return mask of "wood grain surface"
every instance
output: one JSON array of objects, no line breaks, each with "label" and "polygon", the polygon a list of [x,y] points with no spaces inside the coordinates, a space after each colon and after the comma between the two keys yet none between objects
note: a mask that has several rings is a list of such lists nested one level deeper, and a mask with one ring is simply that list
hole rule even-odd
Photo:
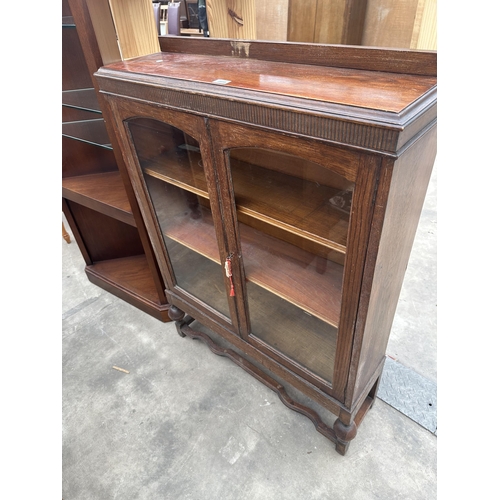
[{"label": "wood grain surface", "polygon": [[130,72],[207,83],[213,83],[219,80],[229,81],[225,86],[256,91],[304,98],[326,102],[398,113],[436,85],[436,79],[432,77],[418,77],[360,70],[349,70],[341,68],[329,68],[289,63],[273,63],[265,61],[227,57],[187,54],[162,53],[149,55],[142,58],[109,65],[108,68]]}]

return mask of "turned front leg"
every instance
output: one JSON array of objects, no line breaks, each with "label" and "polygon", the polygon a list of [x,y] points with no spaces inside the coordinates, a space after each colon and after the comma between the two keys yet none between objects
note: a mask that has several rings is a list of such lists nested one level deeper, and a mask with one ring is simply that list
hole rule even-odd
[{"label": "turned front leg", "polygon": [[348,424],[346,424],[341,420],[342,416],[340,416],[335,422],[333,426],[333,430],[335,434],[337,440],[336,445],[336,451],[344,456],[348,449],[350,442],[356,437],[357,431],[357,427],[354,421]]},{"label": "turned front leg", "polygon": [[183,320],[185,316],[185,312],[173,305],[171,305],[168,311],[168,316],[169,316],[171,320],[175,321],[175,325],[178,333],[181,337],[185,337],[186,335],[181,331],[181,327],[183,323],[182,320]]}]

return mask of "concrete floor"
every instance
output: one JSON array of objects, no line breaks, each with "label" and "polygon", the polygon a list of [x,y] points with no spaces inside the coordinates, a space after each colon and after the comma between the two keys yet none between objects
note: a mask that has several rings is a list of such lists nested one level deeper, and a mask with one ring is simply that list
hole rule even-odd
[{"label": "concrete floor", "polygon": [[[63,336],[62,341],[62,495],[64,500],[146,499],[241,500],[271,499],[430,500],[437,497],[436,435],[379,399],[362,424],[345,457],[337,454],[332,443],[316,431],[307,418],[286,408],[274,393],[229,360],[212,354],[203,343],[178,336],[172,324],[164,324],[91,284],[84,273],[84,262],[74,240],[69,245],[62,241]],[[387,352],[392,358],[432,382],[436,382],[436,173],[435,166],[401,295]],[[112,369],[113,365],[125,368],[129,374]]]}]

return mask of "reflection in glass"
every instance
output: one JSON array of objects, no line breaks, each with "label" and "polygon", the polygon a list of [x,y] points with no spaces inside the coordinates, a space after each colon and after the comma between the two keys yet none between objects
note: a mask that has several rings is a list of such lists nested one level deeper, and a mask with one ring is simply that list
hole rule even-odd
[{"label": "reflection in glass", "polygon": [[208,198],[207,186],[198,141],[176,128],[164,123],[149,119],[133,119],[128,122],[128,127],[132,136],[136,151],[150,197],[163,237],[178,286],[229,318],[230,315],[214,226]]}]

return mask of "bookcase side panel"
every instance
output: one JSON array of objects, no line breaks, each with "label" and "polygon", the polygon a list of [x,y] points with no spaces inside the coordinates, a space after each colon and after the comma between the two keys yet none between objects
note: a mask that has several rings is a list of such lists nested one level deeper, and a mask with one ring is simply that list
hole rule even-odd
[{"label": "bookcase side panel", "polygon": [[436,155],[436,126],[434,126],[401,155],[396,161],[386,160],[383,167],[377,198],[371,238],[369,244],[357,322],[346,404],[353,404],[360,397],[384,358],[389,337],[404,277]]}]

